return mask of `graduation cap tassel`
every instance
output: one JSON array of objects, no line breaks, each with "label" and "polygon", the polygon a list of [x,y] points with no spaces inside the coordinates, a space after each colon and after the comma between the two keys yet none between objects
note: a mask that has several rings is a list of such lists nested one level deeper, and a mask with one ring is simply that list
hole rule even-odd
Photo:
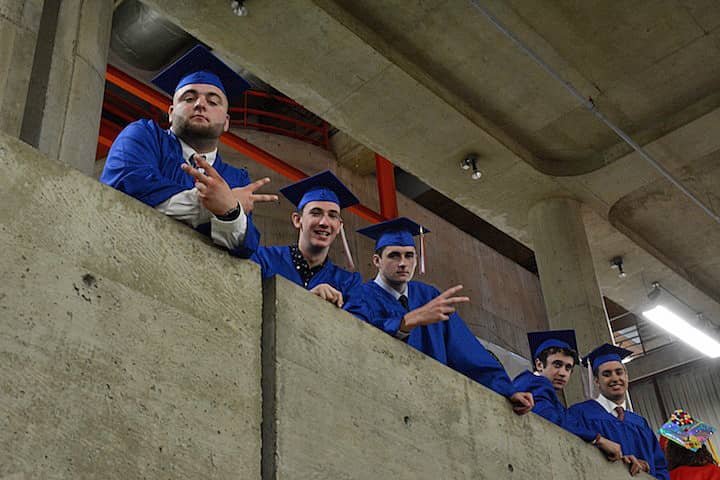
[{"label": "graduation cap tassel", "polygon": [[424,276],[426,272],[425,259],[425,248],[424,227],[420,226],[420,269],[420,274]]},{"label": "graduation cap tassel", "polygon": [[355,272],[355,267],[350,250],[346,235],[344,229],[344,225],[341,225],[340,231],[344,252],[346,256],[348,264],[348,269]]},{"label": "graduation cap tassel", "polygon": [[592,393],[592,384],[593,386],[592,380],[593,376],[592,375],[592,366],[589,360],[588,359],[587,372],[587,384],[586,399],[590,399],[593,398]]}]

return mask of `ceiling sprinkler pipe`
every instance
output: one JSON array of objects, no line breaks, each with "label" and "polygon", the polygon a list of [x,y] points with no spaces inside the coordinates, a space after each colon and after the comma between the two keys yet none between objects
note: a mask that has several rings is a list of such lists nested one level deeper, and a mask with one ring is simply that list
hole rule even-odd
[{"label": "ceiling sprinkler pipe", "polygon": [[584,106],[605,124],[669,181],[716,222],[720,224],[720,216],[699,199],[643,148],[638,144],[626,133],[612,122],[604,115],[599,110],[591,98],[586,98],[569,82],[563,78],[537,54],[528,47],[509,30],[488,10],[477,0],[470,0],[471,5],[475,7],[482,15],[536,63],[567,90]]}]

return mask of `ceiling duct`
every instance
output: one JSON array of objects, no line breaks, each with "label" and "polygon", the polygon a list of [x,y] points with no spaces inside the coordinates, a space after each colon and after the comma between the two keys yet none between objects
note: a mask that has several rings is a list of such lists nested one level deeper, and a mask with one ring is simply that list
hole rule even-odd
[{"label": "ceiling duct", "polygon": [[166,19],[160,14],[136,0],[125,0],[118,6],[113,15],[111,39],[111,49],[124,61],[137,68],[150,71],[156,71],[165,66],[179,54],[186,50],[197,42],[192,36]]},{"label": "ceiling duct", "polygon": [[[200,42],[194,37],[171,22],[161,14],[153,10],[138,0],[125,0],[118,4],[113,16],[113,21],[111,37],[111,50],[118,58],[132,67],[145,71],[154,73],[162,69]],[[256,90],[275,92],[273,88],[245,69],[236,65],[224,58],[218,52],[214,52]],[[135,76],[147,81],[149,77],[141,72],[135,72]]]}]

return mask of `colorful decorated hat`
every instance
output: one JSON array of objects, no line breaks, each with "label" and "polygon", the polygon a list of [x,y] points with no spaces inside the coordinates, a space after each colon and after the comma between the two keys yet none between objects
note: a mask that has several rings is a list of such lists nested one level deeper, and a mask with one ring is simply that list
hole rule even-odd
[{"label": "colorful decorated hat", "polygon": [[179,59],[156,76],[151,82],[173,97],[176,91],[189,84],[206,84],[215,86],[223,92],[231,104],[240,99],[243,92],[251,86],[234,71],[202,45],[197,45]]},{"label": "colorful decorated hat", "polygon": [[704,443],[709,440],[712,435],[715,431],[715,428],[705,424],[691,417],[689,413],[682,409],[677,409],[672,414],[669,420],[659,429],[658,433],[669,440],[685,448],[694,452],[701,448]]},{"label": "colorful decorated hat", "polygon": [[576,334],[574,330],[553,330],[530,332],[527,335],[531,354],[533,360],[537,359],[544,350],[553,347],[566,348],[577,352]]}]

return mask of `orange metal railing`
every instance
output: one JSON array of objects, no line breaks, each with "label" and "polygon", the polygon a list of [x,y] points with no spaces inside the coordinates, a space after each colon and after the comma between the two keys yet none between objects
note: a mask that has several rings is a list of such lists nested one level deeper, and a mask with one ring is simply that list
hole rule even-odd
[{"label": "orange metal railing", "polygon": [[[328,131],[328,124],[323,120],[313,116],[317,124],[312,123],[261,108],[253,104],[255,99],[260,99],[266,102],[270,102],[276,105],[281,104],[302,111],[306,111],[303,106],[288,98],[259,91],[246,90],[243,95],[243,106],[230,108],[230,113],[240,114],[231,118],[231,125],[252,128],[293,137],[322,147],[328,150],[330,149]],[[292,129],[285,126],[271,125],[267,123],[261,123],[262,119],[270,119],[289,125]],[[250,117],[255,116],[257,121]]]},{"label": "orange metal railing", "polygon": [[[297,181],[308,177],[305,173],[300,170],[256,146],[227,131],[221,136],[220,141],[231,148],[293,181]],[[166,111],[172,100],[159,92],[112,66],[108,64],[106,76],[107,81],[162,111]],[[99,134],[98,144],[98,154],[110,146],[122,128],[108,119],[103,118]],[[355,205],[348,210],[373,223],[381,222],[387,218],[364,205]],[[136,112],[131,113],[115,108],[114,111],[107,110],[120,118],[132,118]],[[325,124],[324,137],[327,138],[327,125]],[[138,115],[137,118],[147,117],[147,115]]]}]

